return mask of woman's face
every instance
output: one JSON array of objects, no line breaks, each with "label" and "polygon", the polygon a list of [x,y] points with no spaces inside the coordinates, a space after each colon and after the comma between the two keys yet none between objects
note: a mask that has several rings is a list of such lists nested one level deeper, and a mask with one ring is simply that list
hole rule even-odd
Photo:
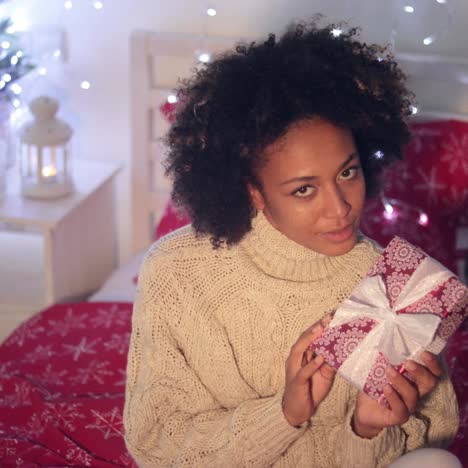
[{"label": "woman's face", "polygon": [[252,186],[248,186],[255,209],[262,211],[273,226],[289,238],[300,244],[317,252],[332,256],[342,255],[350,251],[356,243],[356,236],[365,196],[365,183],[356,147],[351,133],[319,118],[301,121],[295,125],[281,138],[266,148],[264,153],[265,163],[256,172],[262,189]]}]

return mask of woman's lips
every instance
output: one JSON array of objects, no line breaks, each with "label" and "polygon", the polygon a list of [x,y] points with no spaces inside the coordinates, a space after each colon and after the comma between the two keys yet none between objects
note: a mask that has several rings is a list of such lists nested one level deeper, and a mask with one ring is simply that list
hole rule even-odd
[{"label": "woman's lips", "polygon": [[337,243],[343,242],[347,240],[352,236],[354,232],[354,228],[352,224],[341,230],[321,234],[328,240]]}]

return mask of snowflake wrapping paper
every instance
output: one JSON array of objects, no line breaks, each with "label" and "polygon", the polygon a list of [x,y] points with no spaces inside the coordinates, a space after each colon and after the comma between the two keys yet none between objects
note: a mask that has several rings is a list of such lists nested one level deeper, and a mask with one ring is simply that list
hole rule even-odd
[{"label": "snowflake wrapping paper", "polygon": [[335,368],[340,375],[373,398],[387,404],[383,394],[383,388],[387,384],[386,369],[391,365],[399,372],[409,378],[409,374],[404,370],[403,361],[410,359],[420,362],[420,354],[426,350],[438,355],[468,314],[468,291],[465,285],[451,272],[421,250],[398,236],[391,241],[361,283],[355,288],[350,297],[341,304],[335,312],[332,320],[322,335],[310,345],[317,354],[323,356],[328,364]]}]

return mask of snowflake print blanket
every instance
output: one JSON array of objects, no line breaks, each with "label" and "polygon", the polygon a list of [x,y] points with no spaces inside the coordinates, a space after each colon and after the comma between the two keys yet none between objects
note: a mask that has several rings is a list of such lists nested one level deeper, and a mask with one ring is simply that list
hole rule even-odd
[{"label": "snowflake print blanket", "polygon": [[445,348],[448,340],[462,323],[468,314],[468,288],[448,270],[417,247],[396,236],[389,244],[365,278],[354,290],[349,298],[342,303],[335,312],[332,320],[322,336],[311,344],[311,348],[324,357],[326,362],[336,369],[338,373],[373,398],[379,399],[384,405],[383,388],[388,383],[385,370],[391,365],[399,372],[409,377],[402,363],[407,359],[413,359],[420,362],[420,354],[425,350],[438,354]]},{"label": "snowflake print blanket", "polygon": [[132,305],[125,303],[79,303],[55,305],[30,319],[15,330],[0,347],[0,466],[91,466],[95,467],[136,466],[126,450],[123,435],[122,413],[124,400],[126,359],[130,334]]},{"label": "snowflake print blanket", "polygon": [[[131,326],[131,304],[117,303],[80,303],[55,305],[36,315],[17,328],[0,347],[0,467],[22,466],[27,467],[45,466],[90,467],[136,467],[125,447],[123,436],[122,413],[124,402],[125,369]],[[449,341],[446,355],[460,407],[460,429],[450,449],[462,460],[462,464],[468,468],[468,367],[468,320]]]}]

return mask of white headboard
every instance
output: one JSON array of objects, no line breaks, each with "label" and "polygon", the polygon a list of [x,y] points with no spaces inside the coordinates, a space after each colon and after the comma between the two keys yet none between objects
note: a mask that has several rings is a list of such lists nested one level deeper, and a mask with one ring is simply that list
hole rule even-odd
[{"label": "white headboard", "polygon": [[[138,253],[150,245],[154,229],[170,196],[171,183],[165,177],[161,162],[164,155],[164,147],[160,140],[169,127],[167,121],[158,108],[164,103],[179,79],[189,76],[191,69],[196,65],[199,54],[203,52],[212,54],[224,51],[232,47],[240,39],[233,39],[183,35],[174,33],[161,33],[146,31],[135,31],[130,38],[131,132],[132,156],[131,162],[132,218],[132,254]],[[425,112],[414,116],[415,120],[447,119],[451,118],[466,120],[468,116],[446,112]],[[402,56],[401,59],[407,66],[413,62],[423,62],[428,57],[408,57]],[[411,75],[417,78],[421,74],[417,71],[409,69]],[[424,68],[424,73],[431,77],[434,73]]]},{"label": "white headboard", "polygon": [[161,164],[165,151],[160,139],[169,128],[169,124],[159,108],[167,99],[179,78],[187,77],[196,65],[200,53],[215,54],[231,48],[239,39],[210,38],[169,33],[160,33],[144,31],[137,31],[131,34],[130,45],[131,146],[132,156],[131,162],[132,218],[132,254],[139,252],[150,245],[154,229],[170,196],[171,183],[166,178]]}]

